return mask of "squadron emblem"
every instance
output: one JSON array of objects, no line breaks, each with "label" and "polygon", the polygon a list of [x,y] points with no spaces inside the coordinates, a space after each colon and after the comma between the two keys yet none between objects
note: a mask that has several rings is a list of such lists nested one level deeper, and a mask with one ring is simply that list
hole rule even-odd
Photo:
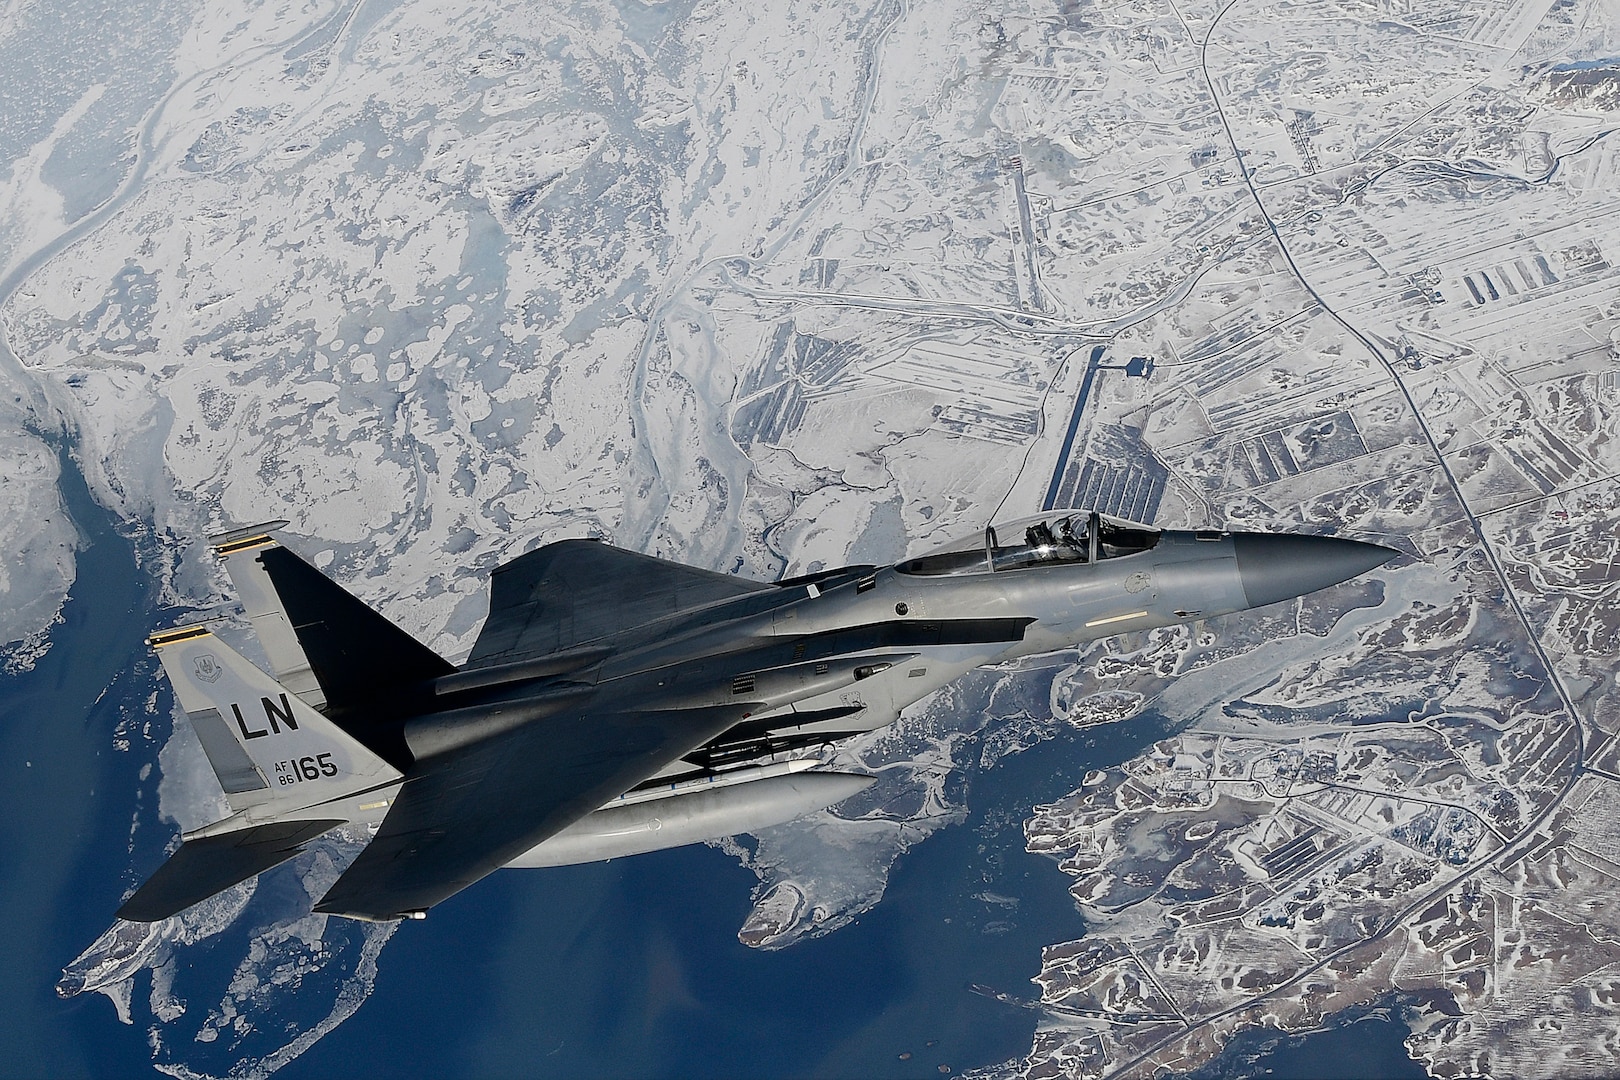
[{"label": "squadron emblem", "polygon": [[1148,588],[1151,584],[1151,578],[1148,572],[1138,571],[1128,575],[1123,584],[1124,589],[1130,593],[1138,593]]},{"label": "squadron emblem", "polygon": [[222,670],[215,657],[211,654],[202,654],[194,658],[194,675],[198,681],[213,684],[220,676]]}]

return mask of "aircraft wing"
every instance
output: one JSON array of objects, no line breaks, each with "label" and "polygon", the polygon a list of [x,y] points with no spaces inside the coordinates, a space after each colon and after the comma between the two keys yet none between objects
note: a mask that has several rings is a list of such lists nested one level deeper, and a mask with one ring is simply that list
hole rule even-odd
[{"label": "aircraft wing", "polygon": [[374,839],[315,907],[315,911],[371,920],[389,920],[417,913],[459,892],[734,724],[749,705],[729,705],[701,709],[570,713],[542,721],[424,760],[407,778]]},{"label": "aircraft wing", "polygon": [[771,589],[771,585],[675,563],[588,540],[570,540],[550,544],[500,566],[493,572],[489,616],[467,660],[466,669],[518,661],[557,652],[685,609],[751,592]]}]

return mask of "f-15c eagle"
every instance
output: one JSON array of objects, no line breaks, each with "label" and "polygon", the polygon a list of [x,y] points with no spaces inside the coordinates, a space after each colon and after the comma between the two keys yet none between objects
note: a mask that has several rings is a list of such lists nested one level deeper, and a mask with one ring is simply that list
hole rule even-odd
[{"label": "f-15c eagle", "polygon": [[1380,545],[1317,536],[1158,530],[1087,511],[1052,511],[890,567],[850,566],[770,583],[719,574],[582,539],[552,543],[500,566],[493,574],[489,615],[466,662],[458,668],[396,627],[272,538],[279,521],[212,539],[273,670],[267,675],[199,624],[149,638],[230,803],[230,816],[195,831],[117,913],[128,920],[160,920],[292,857],[314,838],[348,823],[375,827],[375,836],[317,904],[315,911],[371,921],[413,918],[500,868],[564,865],[639,853],[762,828],[844,800],[870,783],[871,777],[813,770],[803,750],[890,724],[904,708],[974,668],[1090,640],[1274,603],[1349,579],[1396,555]]}]

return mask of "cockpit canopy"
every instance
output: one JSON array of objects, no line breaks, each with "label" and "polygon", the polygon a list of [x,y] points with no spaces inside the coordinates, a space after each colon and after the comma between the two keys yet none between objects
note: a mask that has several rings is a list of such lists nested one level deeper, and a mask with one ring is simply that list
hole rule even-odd
[{"label": "cockpit canopy", "polygon": [[1159,540],[1159,531],[1147,526],[1084,510],[1058,510],[989,527],[981,537],[967,538],[940,550],[896,565],[897,572],[918,576],[934,576],[994,572],[1061,563],[1086,563],[1133,554],[1153,548]]}]

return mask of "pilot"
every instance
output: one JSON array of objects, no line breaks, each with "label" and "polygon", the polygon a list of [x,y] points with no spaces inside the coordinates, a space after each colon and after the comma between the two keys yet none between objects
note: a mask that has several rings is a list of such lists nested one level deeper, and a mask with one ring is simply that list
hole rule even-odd
[{"label": "pilot", "polygon": [[1058,522],[1057,540],[1074,553],[1072,557],[1083,559],[1086,557],[1086,544],[1084,536],[1076,536],[1074,529],[1074,519],[1070,517],[1065,517]]},{"label": "pilot", "polygon": [[1035,549],[1038,556],[1043,557],[1049,557],[1052,549],[1057,543],[1050,526],[1043,520],[1030,526],[1026,531],[1026,541],[1031,548]]}]

